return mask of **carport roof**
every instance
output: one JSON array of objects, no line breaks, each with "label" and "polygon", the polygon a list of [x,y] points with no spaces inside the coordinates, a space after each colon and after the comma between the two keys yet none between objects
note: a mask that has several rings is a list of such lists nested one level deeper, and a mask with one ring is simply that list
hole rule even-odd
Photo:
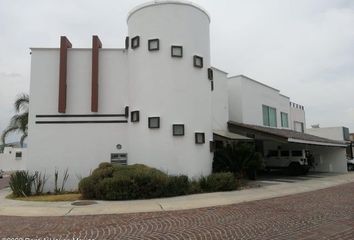
[{"label": "carport roof", "polygon": [[295,143],[315,145],[325,146],[344,147],[348,146],[346,142],[342,141],[333,140],[312,135],[304,133],[286,129],[273,128],[254,125],[246,124],[230,121],[228,123],[228,128],[230,132],[246,135],[248,137],[253,134],[259,134],[291,143]]}]

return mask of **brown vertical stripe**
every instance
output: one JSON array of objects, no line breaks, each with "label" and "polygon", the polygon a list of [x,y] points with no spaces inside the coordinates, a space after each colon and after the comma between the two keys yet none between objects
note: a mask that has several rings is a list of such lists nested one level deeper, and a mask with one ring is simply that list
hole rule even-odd
[{"label": "brown vertical stripe", "polygon": [[98,36],[93,36],[92,49],[92,85],[91,104],[91,111],[94,112],[98,112],[98,85],[99,65],[99,48],[102,48],[102,44]]},{"label": "brown vertical stripe", "polygon": [[59,77],[59,91],[58,108],[58,112],[61,113],[65,113],[66,109],[66,93],[67,67],[67,49],[72,47],[72,45],[68,39],[64,36],[61,36],[60,47],[60,56]]}]

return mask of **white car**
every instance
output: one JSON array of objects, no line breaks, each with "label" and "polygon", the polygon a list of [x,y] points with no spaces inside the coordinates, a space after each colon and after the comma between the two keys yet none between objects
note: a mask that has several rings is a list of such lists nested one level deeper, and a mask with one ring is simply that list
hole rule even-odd
[{"label": "white car", "polygon": [[347,165],[348,171],[354,171],[354,159],[351,159],[347,161]]},{"label": "white car", "polygon": [[303,150],[269,150],[265,158],[264,159],[265,167],[267,170],[274,169],[288,169],[290,174],[294,175],[305,174],[309,171],[310,167],[308,156],[309,154],[308,152],[302,149]]}]

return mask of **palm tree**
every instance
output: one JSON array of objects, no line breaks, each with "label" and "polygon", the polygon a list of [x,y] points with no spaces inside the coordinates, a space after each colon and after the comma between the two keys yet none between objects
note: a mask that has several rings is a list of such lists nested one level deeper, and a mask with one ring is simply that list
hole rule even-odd
[{"label": "palm tree", "polygon": [[23,148],[24,139],[25,140],[28,135],[28,125],[29,103],[29,95],[27,94],[21,94],[15,101],[14,106],[16,113],[11,119],[11,120],[7,128],[2,132],[1,139],[2,143],[5,145],[5,139],[10,133],[17,132],[21,134],[20,143]]}]

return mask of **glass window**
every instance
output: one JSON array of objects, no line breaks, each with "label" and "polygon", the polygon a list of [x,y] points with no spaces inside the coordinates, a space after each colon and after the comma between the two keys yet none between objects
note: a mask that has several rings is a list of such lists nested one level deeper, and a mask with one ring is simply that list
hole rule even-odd
[{"label": "glass window", "polygon": [[276,113],[276,109],[265,105],[262,106],[263,118],[263,125],[266,126],[273,127],[277,127],[277,120]]},{"label": "glass window", "polygon": [[159,39],[150,39],[152,40],[148,40],[148,50],[151,51],[155,51],[159,50]]},{"label": "glass window", "polygon": [[213,80],[213,69],[209,68],[208,69],[208,78],[209,80]]},{"label": "glass window", "polygon": [[204,144],[205,142],[205,134],[200,132],[196,132],[195,135],[195,143],[198,144]]},{"label": "glass window", "polygon": [[22,152],[16,152],[15,155],[16,159],[21,159],[22,157]]},{"label": "glass window", "polygon": [[288,128],[289,127],[288,122],[288,114],[283,112],[281,112],[281,126],[285,128]]},{"label": "glass window", "polygon": [[292,156],[295,157],[301,157],[302,155],[302,151],[292,151]]},{"label": "glass window", "polygon": [[132,111],[131,114],[131,122],[139,122],[139,114],[140,116],[139,111]]},{"label": "glass window", "polygon": [[203,68],[203,58],[199,56],[195,55],[193,58],[193,62],[195,67],[199,68]]},{"label": "glass window", "polygon": [[267,156],[268,157],[278,157],[278,151],[276,150],[269,150]]},{"label": "glass window", "polygon": [[181,46],[171,46],[171,56],[173,57],[177,57],[182,58],[183,56],[183,47]]},{"label": "glass window", "polygon": [[131,39],[131,45],[132,49],[135,49],[139,47],[140,43],[140,38],[141,37],[137,36]]},{"label": "glass window", "polygon": [[294,121],[294,130],[298,132],[304,132],[304,124],[301,122]]},{"label": "glass window", "polygon": [[281,153],[281,157],[286,157],[290,156],[290,154],[288,150],[282,150]]},{"label": "glass window", "polygon": [[160,127],[160,117],[149,117],[148,120],[148,127],[152,129],[155,129]]},{"label": "glass window", "polygon": [[184,134],[184,125],[182,124],[174,124],[173,127],[173,136],[183,136]]}]

